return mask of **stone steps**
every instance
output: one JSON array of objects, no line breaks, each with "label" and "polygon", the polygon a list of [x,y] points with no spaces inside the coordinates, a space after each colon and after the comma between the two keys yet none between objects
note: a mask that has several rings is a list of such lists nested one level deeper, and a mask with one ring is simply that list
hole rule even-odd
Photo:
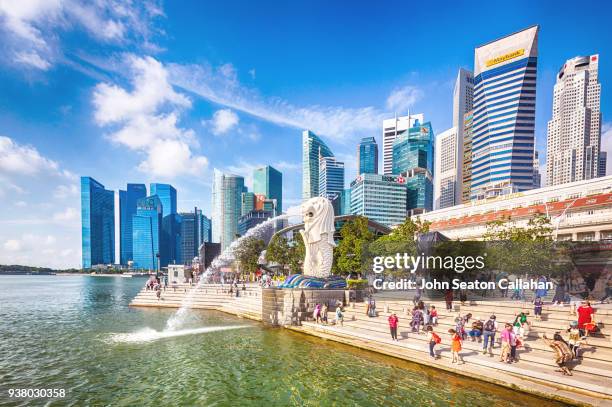
[{"label": "stone steps", "polygon": [[[483,355],[478,352],[467,352],[464,349],[461,353],[466,364],[456,368],[470,371],[472,365],[491,368],[496,372],[495,376],[499,377],[500,371],[510,374],[542,380],[549,384],[554,384],[590,392],[595,392],[601,397],[612,399],[612,389],[609,385],[609,377],[590,373],[579,372],[570,377],[554,372],[554,368],[550,365],[524,360],[516,364],[508,364],[499,362],[497,358]],[[429,359],[426,341],[415,343],[403,339],[398,342],[392,342],[387,331],[386,335],[378,332],[367,331],[362,328],[349,326],[345,323],[344,327],[319,325],[311,322],[303,322],[304,327],[314,331],[329,333],[332,340],[334,336],[341,338],[351,339],[355,338],[374,343],[379,347],[392,348],[399,353],[405,355],[408,360],[425,360],[425,364],[434,367],[441,364],[448,366],[451,355],[448,345],[437,345],[436,352],[440,358],[436,360]]]}]

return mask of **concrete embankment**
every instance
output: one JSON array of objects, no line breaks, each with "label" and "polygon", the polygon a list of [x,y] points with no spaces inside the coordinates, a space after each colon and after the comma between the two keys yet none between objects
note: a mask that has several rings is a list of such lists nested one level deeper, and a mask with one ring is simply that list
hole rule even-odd
[{"label": "concrete embankment", "polygon": [[[264,290],[255,286],[247,286],[236,295],[228,293],[228,286],[204,285],[192,294],[192,308],[216,310],[269,323],[275,318],[277,324],[292,330],[437,368],[571,404],[579,405],[612,406],[612,343],[610,336],[612,321],[612,309],[603,307],[597,309],[596,318],[603,334],[589,339],[582,346],[582,359],[572,362],[574,376],[565,376],[555,371],[554,352],[541,339],[542,335],[560,331],[564,334],[570,320],[575,320],[567,307],[544,306],[541,322],[530,317],[531,327],[518,353],[519,363],[507,364],[499,361],[499,343],[495,347],[492,355],[481,354],[482,344],[465,340],[461,354],[466,364],[451,365],[448,329],[455,326],[454,320],[458,314],[470,313],[481,318],[496,314],[501,326],[505,322],[512,322],[517,311],[531,310],[530,304],[502,299],[489,299],[485,301],[473,301],[452,311],[446,311],[443,301],[430,301],[439,311],[438,325],[435,329],[444,340],[436,347],[438,358],[434,360],[429,357],[426,334],[410,332],[408,311],[412,308],[412,301],[380,295],[377,302],[378,317],[367,317],[364,303],[352,303],[345,308],[345,320],[343,326],[317,324],[308,320],[310,302],[308,290],[288,293],[281,290]],[[166,290],[158,301],[153,291],[143,291],[132,302],[132,306],[179,307],[192,287],[182,285]],[[387,318],[393,311],[400,317],[399,342],[392,342],[389,334]],[[330,309],[329,318],[333,319],[333,313]]]}]

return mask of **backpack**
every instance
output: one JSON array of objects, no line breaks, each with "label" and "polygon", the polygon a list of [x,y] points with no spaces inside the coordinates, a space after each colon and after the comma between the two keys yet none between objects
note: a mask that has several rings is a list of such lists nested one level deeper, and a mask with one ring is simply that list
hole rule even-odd
[{"label": "backpack", "polygon": [[495,322],[491,319],[489,319],[484,326],[484,330],[490,332],[494,332],[495,330]]},{"label": "backpack", "polygon": [[432,338],[436,344],[440,344],[441,342],[441,337],[437,334],[433,332],[432,333]]}]

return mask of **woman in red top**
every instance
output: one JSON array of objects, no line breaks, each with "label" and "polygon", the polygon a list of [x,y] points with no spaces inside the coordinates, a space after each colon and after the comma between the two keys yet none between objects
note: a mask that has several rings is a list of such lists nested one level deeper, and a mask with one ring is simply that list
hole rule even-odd
[{"label": "woman in red top", "polygon": [[[581,336],[585,336],[585,324],[590,325],[593,321],[593,316],[595,312],[591,306],[589,301],[583,301],[582,305],[577,309],[578,317],[578,326]],[[591,330],[587,327],[586,328],[587,330]]]},{"label": "woman in red top", "polygon": [[399,320],[395,312],[394,312],[389,316],[388,321],[389,323],[391,336],[393,341],[398,341],[397,336],[397,329]]}]

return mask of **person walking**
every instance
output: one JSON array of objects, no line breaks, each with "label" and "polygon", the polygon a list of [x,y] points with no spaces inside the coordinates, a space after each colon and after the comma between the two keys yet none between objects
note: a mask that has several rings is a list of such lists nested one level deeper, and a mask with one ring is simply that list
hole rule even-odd
[{"label": "person walking", "polygon": [[453,295],[453,291],[449,289],[449,290],[446,291],[445,296],[446,309],[449,311],[453,310],[452,309]]},{"label": "person walking", "polygon": [[595,310],[591,306],[590,301],[583,301],[576,311],[578,315],[578,327],[580,331],[581,336],[589,335],[588,333],[594,326],[594,316]]},{"label": "person walking", "polygon": [[462,349],[462,339],[458,333],[453,329],[449,329],[448,332],[451,336],[451,345],[452,363],[463,364],[463,361],[459,353]]},{"label": "person walking", "polygon": [[498,324],[496,320],[496,316],[492,314],[483,327],[483,344],[482,353],[486,355],[487,351],[492,355],[492,349],[494,345],[495,337],[496,333],[498,329]]},{"label": "person walking", "polygon": [[335,321],[336,325],[344,326],[343,325],[343,314],[342,305],[338,305],[336,308],[335,315]]},{"label": "person walking", "polygon": [[393,313],[389,316],[388,321],[390,329],[391,336],[393,341],[398,341],[397,334],[398,324],[399,320],[395,312],[391,312]]},{"label": "person walking", "polygon": [[430,356],[432,359],[436,359],[436,355],[434,351],[435,344],[436,345],[441,343],[441,338],[438,334],[433,331],[433,327],[429,324],[426,329],[427,335],[429,342],[429,350]]},{"label": "person walking", "polygon": [[511,323],[506,323],[504,329],[501,334],[501,348],[500,361],[507,363],[512,363],[512,358],[511,354],[512,350],[512,342],[516,348],[516,336],[513,331],[513,327]]},{"label": "person walking", "polygon": [[541,297],[536,297],[533,304],[534,304],[534,311],[535,319],[539,321],[541,320],[541,316],[544,302],[543,301]]},{"label": "person walking", "polygon": [[325,303],[322,308],[321,313],[321,321],[325,324],[327,325],[328,321],[328,307],[327,303]]},{"label": "person walking", "polygon": [[318,323],[319,323],[321,319],[321,304],[319,303],[317,303],[314,308],[313,313],[313,318],[317,324]]}]

